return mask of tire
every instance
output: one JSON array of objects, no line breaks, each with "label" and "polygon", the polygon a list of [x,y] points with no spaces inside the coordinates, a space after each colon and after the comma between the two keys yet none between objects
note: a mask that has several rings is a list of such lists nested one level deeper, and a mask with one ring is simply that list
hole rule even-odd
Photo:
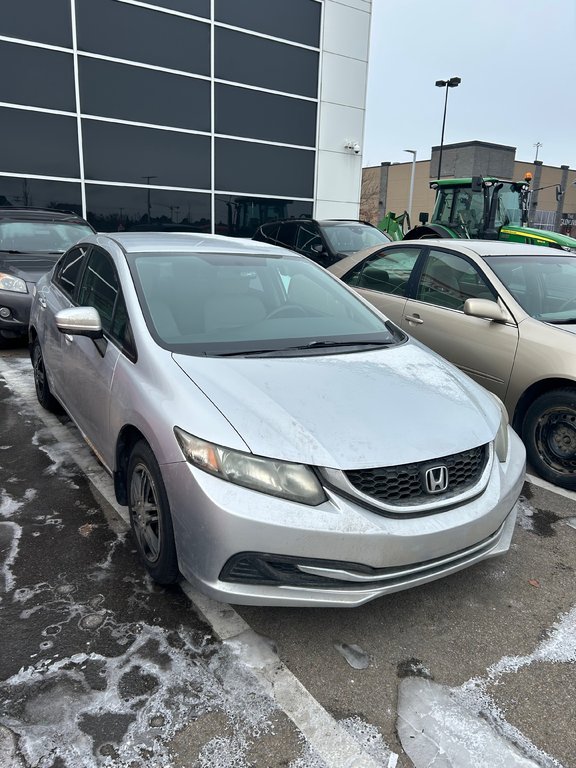
[{"label": "tire", "polygon": [[178,580],[179,573],[170,508],[159,466],[152,451],[147,443],[141,439],[133,448],[128,465],[127,485],[128,491],[128,502],[131,526],[140,558],[153,580],[164,585],[172,584]]},{"label": "tire", "polygon": [[46,370],[42,350],[39,342],[36,338],[33,343],[31,356],[32,362],[35,387],[38,401],[43,408],[53,413],[58,413],[62,412],[62,408],[51,392],[46,374]]},{"label": "tire", "polygon": [[542,395],[535,400],[527,411],[522,428],[522,436],[526,447],[528,460],[542,478],[562,488],[576,490],[576,389],[566,388],[551,391]]}]

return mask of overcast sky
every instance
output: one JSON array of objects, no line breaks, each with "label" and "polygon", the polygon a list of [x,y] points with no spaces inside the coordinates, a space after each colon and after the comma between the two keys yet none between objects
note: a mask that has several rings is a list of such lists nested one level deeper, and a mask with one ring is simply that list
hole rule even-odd
[{"label": "overcast sky", "polygon": [[445,89],[435,87],[435,80],[459,76],[463,80],[458,87],[449,90],[444,144],[476,140],[499,143],[516,147],[516,160],[534,161],[537,142],[542,142],[537,158],[547,165],[576,167],[576,0],[373,0],[372,28],[363,159],[363,166],[377,165],[384,161],[406,162],[412,159],[403,149],[416,149],[418,159],[429,159],[431,147],[440,144]]}]

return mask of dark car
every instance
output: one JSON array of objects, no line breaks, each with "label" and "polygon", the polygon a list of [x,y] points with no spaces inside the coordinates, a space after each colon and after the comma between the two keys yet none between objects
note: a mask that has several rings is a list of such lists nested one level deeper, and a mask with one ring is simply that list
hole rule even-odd
[{"label": "dark car", "polygon": [[50,270],[61,254],[80,239],[94,232],[93,228],[80,216],[72,212],[44,209],[0,207],[0,349],[11,340],[26,337],[28,326],[31,302],[35,285],[41,275]]},{"label": "dark car", "polygon": [[262,224],[254,234],[253,239],[279,245],[301,253],[325,268],[352,254],[370,247],[387,244],[392,239],[372,225],[363,221],[329,219],[325,220],[305,219],[291,219]]}]

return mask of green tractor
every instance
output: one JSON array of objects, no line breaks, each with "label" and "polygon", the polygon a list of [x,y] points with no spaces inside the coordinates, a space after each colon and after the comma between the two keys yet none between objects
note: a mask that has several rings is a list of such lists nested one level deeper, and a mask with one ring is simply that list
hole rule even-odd
[{"label": "green tractor", "polygon": [[[433,238],[456,238],[502,240],[555,247],[576,252],[576,239],[559,233],[527,227],[530,187],[529,174],[523,182],[512,182],[490,177],[479,177],[437,180],[430,183],[430,187],[436,190],[436,199],[431,221],[426,214],[420,214],[420,225],[410,229],[409,216],[405,213],[398,216],[389,212],[377,226],[395,240]],[[558,186],[557,195],[562,193]]]}]

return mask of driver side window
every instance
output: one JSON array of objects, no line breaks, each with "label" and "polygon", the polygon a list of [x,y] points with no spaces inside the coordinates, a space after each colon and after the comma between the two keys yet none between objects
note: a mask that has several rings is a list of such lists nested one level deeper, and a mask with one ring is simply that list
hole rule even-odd
[{"label": "driver side window", "polygon": [[455,254],[431,249],[423,269],[417,290],[416,298],[421,301],[452,309],[463,310],[465,301],[469,298],[483,298],[495,300],[498,296],[473,264]]}]

